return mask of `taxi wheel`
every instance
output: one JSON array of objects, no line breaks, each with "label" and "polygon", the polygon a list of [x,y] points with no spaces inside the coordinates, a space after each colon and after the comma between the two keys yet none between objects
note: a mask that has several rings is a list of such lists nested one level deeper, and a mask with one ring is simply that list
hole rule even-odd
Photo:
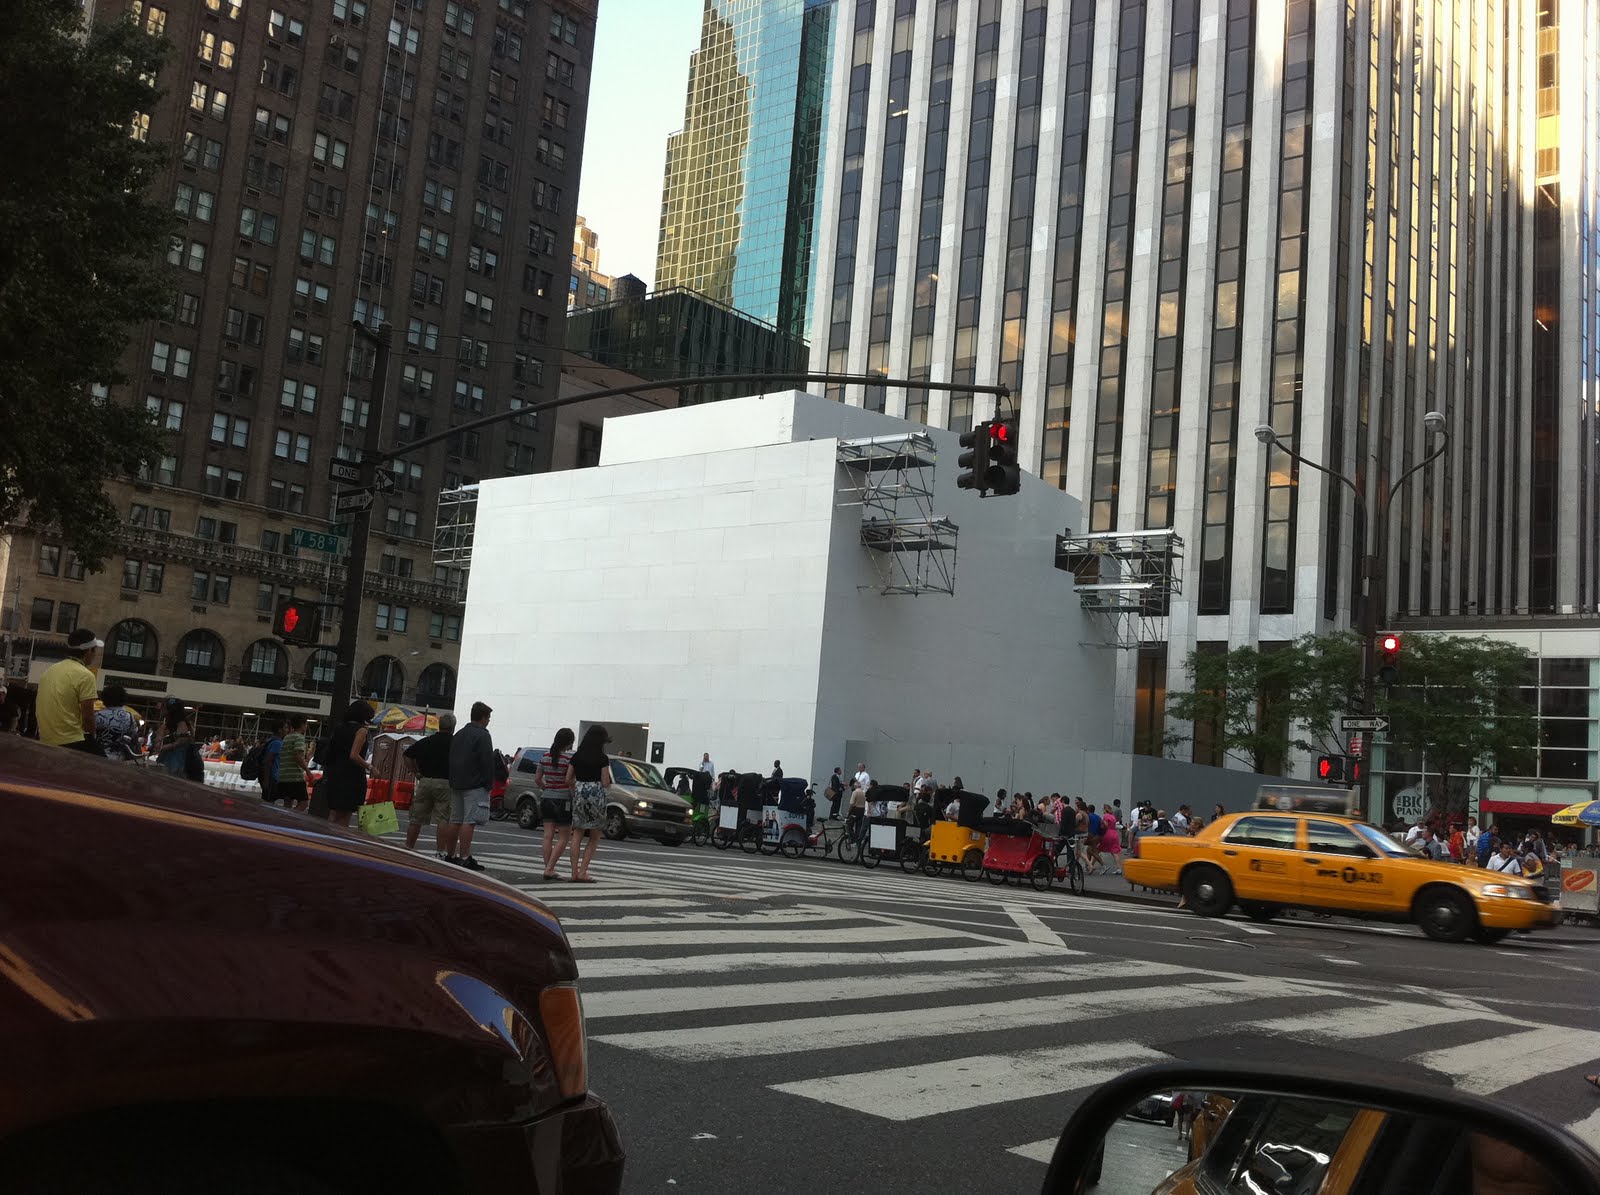
[{"label": "taxi wheel", "polygon": [[1219,917],[1225,915],[1233,903],[1233,894],[1230,880],[1220,869],[1209,865],[1193,869],[1184,876],[1182,887],[1188,906],[1198,915],[1204,917]]},{"label": "taxi wheel", "polygon": [[1269,922],[1282,914],[1282,906],[1257,902],[1241,903],[1241,908],[1250,919],[1259,922]]},{"label": "taxi wheel", "polygon": [[1507,937],[1510,931],[1503,929],[1493,929],[1480,927],[1471,935],[1474,941],[1481,944],[1488,945],[1498,943]]},{"label": "taxi wheel", "polygon": [[1435,887],[1423,891],[1416,900],[1415,919],[1425,935],[1434,940],[1455,943],[1463,941],[1478,928],[1475,912],[1469,900],[1462,894],[1446,887]]}]

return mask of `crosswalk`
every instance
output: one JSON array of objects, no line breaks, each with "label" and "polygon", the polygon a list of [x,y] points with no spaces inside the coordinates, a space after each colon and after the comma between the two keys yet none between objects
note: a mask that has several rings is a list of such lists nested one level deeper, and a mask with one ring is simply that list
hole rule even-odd
[{"label": "crosswalk", "polygon": [[[1372,1060],[1375,1077],[1396,1063],[1449,1081],[1460,1089],[1529,1106],[1600,1146],[1600,1119],[1578,1089],[1600,1056],[1600,1031],[1534,1023],[1510,1008],[1395,983],[1249,973],[1246,950],[1174,950],[1164,960],[1101,956],[1058,928],[1048,911],[1076,898],[846,868],[782,867],[771,861],[679,851],[613,860],[606,879],[593,887],[521,883],[559,914],[577,956],[593,1046],[666,1067],[685,1068],[690,1091],[703,1075],[807,1119],[806,1107],[936,1133],[955,1116],[991,1115],[988,1147],[1015,1166],[1047,1163],[1065,1113],[1086,1090],[1137,1066],[1179,1057],[1202,1058],[1207,1036],[1262,1043],[1263,1056],[1310,1061],[1323,1049]],[[978,899],[1009,914],[1009,929],[962,917]],[[488,850],[478,857],[498,869],[528,871],[521,853]],[[1245,946],[1259,928],[1212,922]],[[1550,1098],[1549,1086],[1570,1082],[1576,1095]],[[1062,1016],[1074,1027],[1067,1041],[1051,1030]],[[1166,921],[1194,930],[1194,920],[1162,913]]]}]

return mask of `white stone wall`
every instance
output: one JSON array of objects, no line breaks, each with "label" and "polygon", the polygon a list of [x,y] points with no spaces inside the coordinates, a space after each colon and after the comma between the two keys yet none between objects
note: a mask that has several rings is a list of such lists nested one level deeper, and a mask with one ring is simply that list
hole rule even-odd
[{"label": "white stone wall", "polygon": [[850,740],[965,741],[1034,754],[1110,743],[1115,652],[1095,645],[1100,629],[1082,615],[1068,575],[1053,569],[1054,535],[1079,516],[1075,500],[1028,477],[1019,496],[983,500],[955,488],[955,437],[941,431],[936,510],[961,526],[955,595],[884,596],[871,555],[859,545],[860,507],[838,505],[837,438],[904,430],[903,422],[811,396],[790,393],[607,420],[600,468],[485,482],[481,494],[462,648],[459,698],[493,705],[496,740],[507,745],[546,743],[556,728],[588,720],[648,723],[669,764],[692,763],[708,750],[720,767],[765,768],[781,758],[789,775],[827,776]]}]

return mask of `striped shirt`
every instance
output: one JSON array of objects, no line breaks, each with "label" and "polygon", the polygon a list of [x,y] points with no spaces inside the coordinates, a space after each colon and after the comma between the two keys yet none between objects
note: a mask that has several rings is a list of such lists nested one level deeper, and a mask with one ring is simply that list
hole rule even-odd
[{"label": "striped shirt", "polygon": [[546,791],[567,789],[566,772],[572,756],[571,752],[563,752],[557,757],[547,751],[540,759],[538,773],[542,786]]}]

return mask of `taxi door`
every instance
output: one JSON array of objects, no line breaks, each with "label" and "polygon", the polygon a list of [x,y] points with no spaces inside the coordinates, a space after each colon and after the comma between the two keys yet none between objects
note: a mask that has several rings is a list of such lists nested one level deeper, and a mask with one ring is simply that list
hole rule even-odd
[{"label": "taxi door", "polygon": [[1305,904],[1325,908],[1372,912],[1388,911],[1394,906],[1397,886],[1394,860],[1382,859],[1347,826],[1331,820],[1307,818],[1304,852],[1301,857],[1301,899]]},{"label": "taxi door", "polygon": [[1287,814],[1261,813],[1243,816],[1226,830],[1221,841],[1222,862],[1239,900],[1292,905],[1299,899],[1297,836],[1299,818]]}]

